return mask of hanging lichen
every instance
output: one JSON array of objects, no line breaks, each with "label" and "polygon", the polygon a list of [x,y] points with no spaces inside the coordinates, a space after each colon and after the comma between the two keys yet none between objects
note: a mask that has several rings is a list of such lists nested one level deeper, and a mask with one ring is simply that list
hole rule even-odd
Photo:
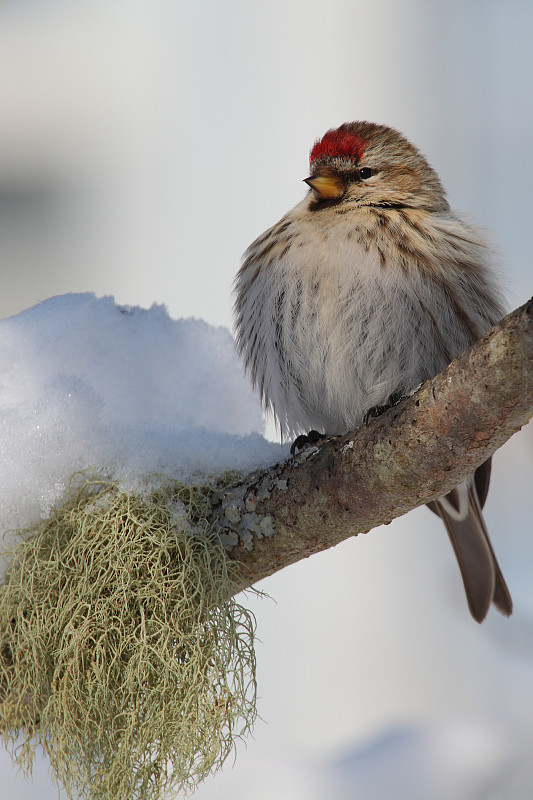
[{"label": "hanging lichen", "polygon": [[88,481],[72,500],[47,520],[21,534],[21,540],[10,554],[10,564],[0,591],[0,729],[18,764],[30,771],[39,744],[49,756],[54,774],[71,796],[97,800],[155,800],[170,791],[192,790],[207,774],[219,768],[254,721],[256,694],[253,615],[233,600],[232,564],[212,536],[204,516],[208,504],[204,492],[176,484],[147,498],[120,492],[114,484]]}]

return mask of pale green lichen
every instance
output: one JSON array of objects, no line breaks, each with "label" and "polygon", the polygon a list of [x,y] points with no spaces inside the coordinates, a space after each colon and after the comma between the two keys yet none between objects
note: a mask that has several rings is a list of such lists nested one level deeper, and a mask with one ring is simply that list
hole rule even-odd
[{"label": "pale green lichen", "polygon": [[30,772],[39,745],[48,754],[56,779],[66,787],[69,796],[94,800],[155,800],[174,790],[192,790],[208,774],[219,767],[256,720],[256,692],[253,615],[233,600],[235,567],[213,536],[205,519],[209,506],[206,490],[174,484],[147,498],[123,493],[113,484],[89,480],[49,519],[20,534],[20,541],[9,553],[10,564],[0,594],[0,729],[7,745],[21,767]]}]

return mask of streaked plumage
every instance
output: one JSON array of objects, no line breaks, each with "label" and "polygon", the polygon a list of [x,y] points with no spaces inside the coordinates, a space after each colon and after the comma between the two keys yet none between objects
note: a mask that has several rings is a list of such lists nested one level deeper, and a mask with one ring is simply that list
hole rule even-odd
[{"label": "streaked plumage", "polygon": [[[340,434],[358,427],[369,408],[387,404],[391,396],[402,396],[441,370],[501,318],[504,310],[492,264],[492,256],[480,232],[451,211],[437,175],[420,153],[397,131],[370,123],[350,123],[327,133],[311,151],[310,193],[298,205],[248,247],[236,281],[235,319],[238,349],[266,407],[274,412],[285,437],[315,429],[327,434]],[[443,500],[429,506],[444,520],[459,562],[472,615],[481,621],[493,600],[503,613],[511,613],[511,600],[489,542],[481,513],[491,466],[480,468],[477,487],[473,477]]]}]

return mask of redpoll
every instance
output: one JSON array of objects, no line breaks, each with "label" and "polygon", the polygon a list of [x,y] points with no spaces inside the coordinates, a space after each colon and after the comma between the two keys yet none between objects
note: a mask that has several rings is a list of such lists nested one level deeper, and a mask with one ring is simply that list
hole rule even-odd
[{"label": "redpoll", "polygon": [[[266,407],[274,412],[284,436],[315,429],[326,435],[346,433],[360,425],[369,410],[388,406],[436,374],[502,318],[504,311],[489,251],[479,231],[451,211],[438,176],[419,151],[394,129],[366,122],[354,122],[327,132],[311,149],[308,196],[248,247],[235,284],[235,319],[238,351]],[[494,554],[481,512],[487,493],[490,475],[490,459],[457,488],[428,506],[443,519],[458,561],[471,613],[478,622],[485,617],[492,601],[506,616],[512,612],[512,600]]]}]

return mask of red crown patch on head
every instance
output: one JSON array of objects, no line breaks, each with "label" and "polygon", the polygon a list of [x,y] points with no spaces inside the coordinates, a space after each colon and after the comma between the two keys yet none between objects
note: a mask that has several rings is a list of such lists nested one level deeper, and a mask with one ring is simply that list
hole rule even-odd
[{"label": "red crown patch on head", "polygon": [[356,134],[342,127],[328,131],[323,137],[315,142],[310,154],[310,165],[319,158],[326,157],[337,157],[346,158],[356,161],[360,160],[366,147],[366,141]]}]

